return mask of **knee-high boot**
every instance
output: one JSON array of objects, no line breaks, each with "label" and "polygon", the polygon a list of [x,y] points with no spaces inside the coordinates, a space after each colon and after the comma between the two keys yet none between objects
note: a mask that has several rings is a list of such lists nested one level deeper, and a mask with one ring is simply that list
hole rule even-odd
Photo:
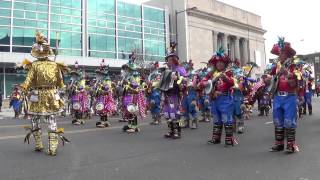
[{"label": "knee-high boot", "polygon": [[169,138],[173,137],[173,130],[174,126],[173,128],[173,122],[171,121],[169,121],[167,122],[168,126],[168,131],[169,129],[168,134],[167,132],[164,136],[165,138]]},{"label": "knee-high boot", "polygon": [[213,127],[212,134],[212,139],[208,141],[208,144],[220,144],[221,142],[222,127],[224,126],[215,124]]},{"label": "knee-high boot", "polygon": [[288,153],[292,153],[300,151],[299,150],[298,144],[297,146],[295,139],[296,131],[294,128],[288,128],[287,130],[286,128],[287,144],[287,148],[286,148]]},{"label": "knee-high boot", "polygon": [[33,132],[33,134],[35,141],[35,151],[42,151],[44,149],[42,141],[42,133],[40,129],[38,130]]},{"label": "knee-high boot", "polygon": [[234,146],[235,142],[235,140],[233,134],[233,126],[231,125],[225,125],[225,135],[226,133],[225,141],[225,145],[227,146],[232,145],[230,146]]},{"label": "knee-high boot", "polygon": [[49,132],[48,135],[49,142],[48,143],[48,155],[55,156],[57,154],[58,142],[58,136],[56,132]]},{"label": "knee-high boot", "polygon": [[276,127],[275,130],[275,145],[272,147],[271,147],[270,151],[273,152],[283,151],[284,149],[284,135],[285,131],[284,128]]}]

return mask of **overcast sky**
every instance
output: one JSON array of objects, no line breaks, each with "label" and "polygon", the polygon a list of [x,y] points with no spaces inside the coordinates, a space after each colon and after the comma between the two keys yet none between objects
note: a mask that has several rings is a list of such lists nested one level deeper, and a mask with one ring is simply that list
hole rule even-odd
[{"label": "overcast sky", "polygon": [[[262,26],[268,32],[265,34],[266,44],[267,58],[274,57],[269,53],[271,49],[273,44],[277,42],[278,36],[284,36],[287,41],[291,42],[292,46],[296,50],[298,54],[304,54],[318,52],[320,51],[320,25],[318,25],[320,18],[320,3],[316,0],[219,0],[226,3],[257,14],[262,17]],[[135,2],[139,2],[139,0],[125,0],[128,1]],[[148,1],[146,0],[140,0],[143,1]]]},{"label": "overcast sky", "polygon": [[284,36],[287,41],[291,42],[293,47],[297,52],[299,54],[304,54],[318,52],[320,51],[320,26],[318,25],[320,16],[319,12],[319,8],[320,3],[316,0],[220,0],[226,3],[249,11],[257,14],[262,17],[262,26],[267,32],[264,36],[266,40],[266,45],[267,57],[272,57],[269,53],[271,49],[273,44],[277,41],[277,36]]}]

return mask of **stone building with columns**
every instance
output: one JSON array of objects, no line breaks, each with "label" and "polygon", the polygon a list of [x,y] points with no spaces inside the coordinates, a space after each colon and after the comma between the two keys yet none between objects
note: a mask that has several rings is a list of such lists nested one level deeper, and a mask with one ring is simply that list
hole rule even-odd
[{"label": "stone building with columns", "polygon": [[238,59],[243,64],[250,62],[256,62],[261,68],[254,72],[258,77],[266,65],[265,40],[263,36],[266,31],[262,28],[260,16],[244,10],[237,8],[216,0],[151,0],[144,3],[146,4],[163,8],[167,12],[165,17],[169,23],[165,30],[171,34],[168,37],[167,42],[172,41],[178,41],[178,54],[182,60],[193,60],[196,67],[204,66],[203,62],[207,62],[213,54],[219,47],[223,47],[232,60]]}]

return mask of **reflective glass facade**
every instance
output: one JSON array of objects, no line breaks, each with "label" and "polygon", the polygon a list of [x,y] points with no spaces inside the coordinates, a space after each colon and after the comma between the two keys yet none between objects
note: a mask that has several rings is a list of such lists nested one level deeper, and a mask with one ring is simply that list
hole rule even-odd
[{"label": "reflective glass facade", "polygon": [[165,41],[166,37],[165,28],[165,15],[164,10],[146,6],[127,3],[120,0],[0,0],[0,52],[10,52],[29,53],[34,40],[35,32],[40,31],[44,33],[48,38],[52,47],[59,45],[59,54],[66,56],[77,56],[118,59],[128,59],[130,53],[133,51],[144,56],[146,60],[164,60],[166,46]]}]

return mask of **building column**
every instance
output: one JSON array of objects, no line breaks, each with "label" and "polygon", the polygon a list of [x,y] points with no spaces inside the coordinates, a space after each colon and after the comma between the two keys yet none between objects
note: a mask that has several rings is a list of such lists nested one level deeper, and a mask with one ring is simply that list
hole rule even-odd
[{"label": "building column", "polygon": [[240,60],[240,38],[236,36],[234,40],[235,46],[235,57],[234,58],[238,60]]},{"label": "building column", "polygon": [[242,47],[243,51],[243,60],[241,60],[243,63],[244,64],[248,62],[249,62],[248,53],[248,43],[247,39],[243,39],[243,44],[242,42],[243,48]]},{"label": "building column", "polygon": [[223,43],[222,43],[225,53],[229,52],[228,51],[228,36],[230,36],[226,33],[224,33],[223,39]]},{"label": "building column", "polygon": [[213,52],[215,52],[219,49],[218,44],[218,36],[219,32],[215,31],[213,33]]},{"label": "building column", "polygon": [[235,42],[233,38],[231,38],[229,44],[230,53],[229,56],[232,61],[235,59],[235,47],[234,42]]}]

